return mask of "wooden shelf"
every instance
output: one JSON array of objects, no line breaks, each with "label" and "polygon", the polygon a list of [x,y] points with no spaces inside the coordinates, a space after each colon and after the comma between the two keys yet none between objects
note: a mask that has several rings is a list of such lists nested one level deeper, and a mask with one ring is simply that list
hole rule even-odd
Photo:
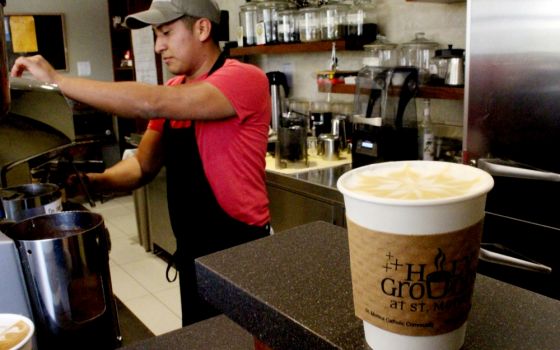
[{"label": "wooden shelf", "polygon": [[[342,40],[335,41],[323,41],[302,43],[280,44],[261,45],[244,47],[230,48],[230,56],[233,57],[266,54],[283,54],[292,53],[315,52],[332,51],[332,43],[334,42],[337,51],[348,50],[346,41]],[[359,50],[362,48],[352,48],[355,50]]]},{"label": "wooden shelf", "polygon": [[408,2],[418,2],[435,3],[455,3],[466,2],[466,0],[405,0]]},{"label": "wooden shelf", "polygon": [[[421,85],[416,96],[422,98],[444,99],[451,100],[462,100],[464,96],[464,89],[461,87],[435,86],[425,85]],[[355,85],[339,84],[332,85],[330,86],[326,84],[319,84],[318,88],[320,92],[342,93],[345,94],[354,94],[355,90]]]}]

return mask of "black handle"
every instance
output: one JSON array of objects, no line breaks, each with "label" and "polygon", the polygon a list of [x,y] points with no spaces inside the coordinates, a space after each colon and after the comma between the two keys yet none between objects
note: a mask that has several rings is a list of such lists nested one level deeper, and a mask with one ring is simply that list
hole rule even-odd
[{"label": "black handle", "polygon": [[287,78],[285,74],[279,71],[273,71],[271,72],[267,72],[266,74],[269,81],[269,85],[282,85],[285,91],[285,96],[289,96],[289,87],[287,82]]},{"label": "black handle", "polygon": [[413,67],[398,67],[394,69],[394,73],[409,72],[405,79],[401,87],[396,117],[395,120],[395,128],[399,129],[403,127],[403,122],[404,114],[406,107],[408,103],[415,95],[417,91],[418,87],[418,70]]}]

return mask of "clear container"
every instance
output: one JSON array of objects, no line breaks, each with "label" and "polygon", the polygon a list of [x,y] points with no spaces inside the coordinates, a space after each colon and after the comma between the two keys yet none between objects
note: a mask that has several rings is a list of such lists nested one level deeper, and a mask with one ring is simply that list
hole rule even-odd
[{"label": "clear container", "polygon": [[303,8],[299,10],[298,19],[298,23],[300,37],[300,41],[305,42],[312,42],[321,40],[320,20],[320,9],[315,7],[309,7],[307,8]]},{"label": "clear container", "polygon": [[250,3],[240,6],[239,11],[239,22],[243,32],[243,42],[244,46],[249,46],[256,45],[256,39],[257,11],[257,6],[253,4]]},{"label": "clear container", "polygon": [[339,39],[345,36],[346,28],[346,19],[348,8],[345,4],[332,4],[320,7],[321,37],[322,40],[334,40]]},{"label": "clear container", "polygon": [[364,44],[373,42],[376,39],[378,30],[377,21],[377,15],[375,6],[371,3],[366,3],[364,4],[351,6],[347,12],[347,20],[346,33],[347,45],[352,46],[349,48],[361,48]]},{"label": "clear container", "polygon": [[435,53],[435,50],[440,46],[439,43],[428,40],[423,32],[419,32],[415,34],[415,39],[409,42],[400,45],[400,65],[405,66],[412,66],[418,68],[419,72],[419,82],[424,83],[428,82],[430,77],[430,66],[431,60]]},{"label": "clear container", "polygon": [[299,33],[297,16],[299,11],[292,9],[284,10],[278,12],[277,16],[278,20],[277,24],[278,38],[279,43],[290,43],[299,41]]},{"label": "clear container", "polygon": [[378,35],[376,40],[373,43],[364,45],[365,55],[363,59],[363,66],[371,66],[394,67],[398,65],[398,57],[397,44],[392,43],[387,40],[384,35]]},{"label": "clear container", "polygon": [[257,9],[257,19],[258,23],[263,25],[264,29],[265,42],[266,44],[278,42],[278,33],[277,28],[278,16],[278,12],[289,8],[291,4],[285,1],[265,1],[263,2],[258,2]]}]

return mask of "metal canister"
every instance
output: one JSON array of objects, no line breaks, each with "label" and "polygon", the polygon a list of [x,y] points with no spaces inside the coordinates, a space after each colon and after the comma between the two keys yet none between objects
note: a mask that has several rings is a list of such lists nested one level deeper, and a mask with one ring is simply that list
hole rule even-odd
[{"label": "metal canister", "polygon": [[109,265],[109,237],[101,215],[86,211],[67,211],[33,217],[14,224],[7,230],[6,235],[14,241],[19,254],[36,325],[38,347],[42,349],[74,349],[78,347],[86,349],[115,349],[121,345],[121,341],[116,306],[111,284]]},{"label": "metal canister", "polygon": [[0,189],[0,198],[6,220],[18,222],[31,217],[44,214],[48,214],[62,211],[62,193],[57,185],[48,183],[31,183]]}]

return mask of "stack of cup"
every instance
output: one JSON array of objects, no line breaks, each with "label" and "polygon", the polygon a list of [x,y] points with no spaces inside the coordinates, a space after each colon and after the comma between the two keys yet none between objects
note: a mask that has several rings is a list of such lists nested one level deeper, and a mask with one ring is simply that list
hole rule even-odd
[{"label": "stack of cup", "polygon": [[336,185],[344,196],[347,217],[354,304],[356,316],[363,320],[366,341],[374,350],[459,350],[463,344],[476,273],[487,192],[493,187],[493,178],[482,170],[462,164],[427,161],[400,161],[374,164],[352,170],[341,177]]}]

